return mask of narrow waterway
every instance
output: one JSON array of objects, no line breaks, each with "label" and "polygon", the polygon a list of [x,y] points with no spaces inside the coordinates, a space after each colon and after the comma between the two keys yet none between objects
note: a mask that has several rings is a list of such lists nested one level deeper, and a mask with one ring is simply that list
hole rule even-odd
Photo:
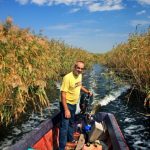
[{"label": "narrow waterway", "polygon": [[[121,94],[125,92],[130,88],[128,85],[122,84],[113,79],[113,77],[106,75],[107,70],[108,69],[98,65],[94,65],[93,69],[87,73],[84,74],[84,85],[92,91],[94,95],[93,99],[92,106],[97,106],[101,105],[100,111],[104,111],[109,112],[114,114],[122,131],[127,142],[131,150],[146,150],[150,149],[150,127],[149,122],[147,117],[144,117],[137,113],[136,113],[134,109],[128,106],[123,97],[120,97]],[[17,141],[23,136],[35,128],[42,122],[53,115],[56,111],[57,113],[59,109],[59,101],[58,97],[59,93],[59,83],[57,86],[57,95],[52,101],[50,106],[43,111],[43,114],[37,113],[28,114],[28,119],[24,120],[23,123],[18,125],[12,126],[4,137],[0,139],[0,150],[5,150],[10,148],[8,147]]]},{"label": "narrow waterway", "polygon": [[110,76],[106,76],[105,74],[108,70],[103,67],[101,67],[97,65],[95,65],[92,71],[88,74],[87,75],[89,80],[85,80],[88,82],[87,84],[93,92],[94,96],[92,105],[94,106],[100,104],[101,106],[100,111],[102,111],[109,112],[114,114],[123,133],[126,140],[130,149],[131,150],[149,150],[150,148],[150,118],[146,117],[143,116],[136,112],[136,109],[133,105],[132,107],[128,106],[126,101],[124,100],[125,98],[121,95],[125,92],[130,88],[130,86],[122,84],[119,83]]}]

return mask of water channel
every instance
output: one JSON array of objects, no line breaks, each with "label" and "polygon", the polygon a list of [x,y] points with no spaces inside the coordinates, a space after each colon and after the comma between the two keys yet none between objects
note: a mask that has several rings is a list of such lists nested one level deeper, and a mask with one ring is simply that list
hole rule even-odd
[{"label": "water channel", "polygon": [[[100,103],[101,107],[100,110],[103,111],[109,112],[114,114],[122,131],[125,138],[130,149],[131,150],[146,150],[150,149],[150,126],[148,118],[143,116],[139,114],[132,108],[128,106],[123,97],[120,97],[120,95],[128,90],[131,87],[128,85],[122,84],[116,81],[113,77],[109,76],[106,75],[107,69],[107,68],[98,65],[94,65],[92,70],[84,74],[84,80],[83,84],[92,91],[94,95],[93,99],[92,106],[99,105]],[[35,128],[42,122],[53,115],[59,110],[59,97],[58,99],[59,91],[59,84],[57,84],[56,95],[57,95],[51,102],[50,106],[43,111],[43,114],[37,113],[28,114],[28,117],[22,123],[18,125],[12,126],[4,137],[0,139],[0,150],[5,150],[10,148],[8,147],[17,141],[23,136]]]}]

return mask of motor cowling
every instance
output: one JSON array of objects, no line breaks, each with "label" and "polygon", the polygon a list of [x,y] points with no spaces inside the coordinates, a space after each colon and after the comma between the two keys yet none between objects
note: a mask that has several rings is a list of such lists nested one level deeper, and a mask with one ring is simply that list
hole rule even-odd
[{"label": "motor cowling", "polygon": [[84,113],[88,111],[89,106],[92,101],[92,96],[90,96],[87,94],[82,94],[80,98],[80,102],[79,105],[82,113]]}]

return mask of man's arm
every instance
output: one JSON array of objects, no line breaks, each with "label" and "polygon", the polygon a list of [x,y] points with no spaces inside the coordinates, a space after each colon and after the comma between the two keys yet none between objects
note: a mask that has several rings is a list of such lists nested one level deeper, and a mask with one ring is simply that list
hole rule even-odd
[{"label": "man's arm", "polygon": [[61,101],[64,109],[65,117],[66,118],[70,118],[71,117],[70,110],[68,108],[66,101],[66,92],[62,91],[61,92]]},{"label": "man's arm", "polygon": [[81,90],[86,93],[90,96],[92,96],[94,94],[85,88],[86,87],[81,86]]}]

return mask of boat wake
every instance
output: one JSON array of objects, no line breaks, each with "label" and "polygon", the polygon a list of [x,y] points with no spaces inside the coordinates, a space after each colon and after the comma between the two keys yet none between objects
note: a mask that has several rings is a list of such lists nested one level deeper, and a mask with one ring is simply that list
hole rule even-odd
[{"label": "boat wake", "polygon": [[122,87],[117,90],[112,91],[109,95],[106,95],[103,99],[99,100],[99,104],[102,106],[104,106],[108,104],[112,101],[116,100],[121,94],[125,92],[129,89],[130,89],[130,86],[124,86],[126,87]]}]

